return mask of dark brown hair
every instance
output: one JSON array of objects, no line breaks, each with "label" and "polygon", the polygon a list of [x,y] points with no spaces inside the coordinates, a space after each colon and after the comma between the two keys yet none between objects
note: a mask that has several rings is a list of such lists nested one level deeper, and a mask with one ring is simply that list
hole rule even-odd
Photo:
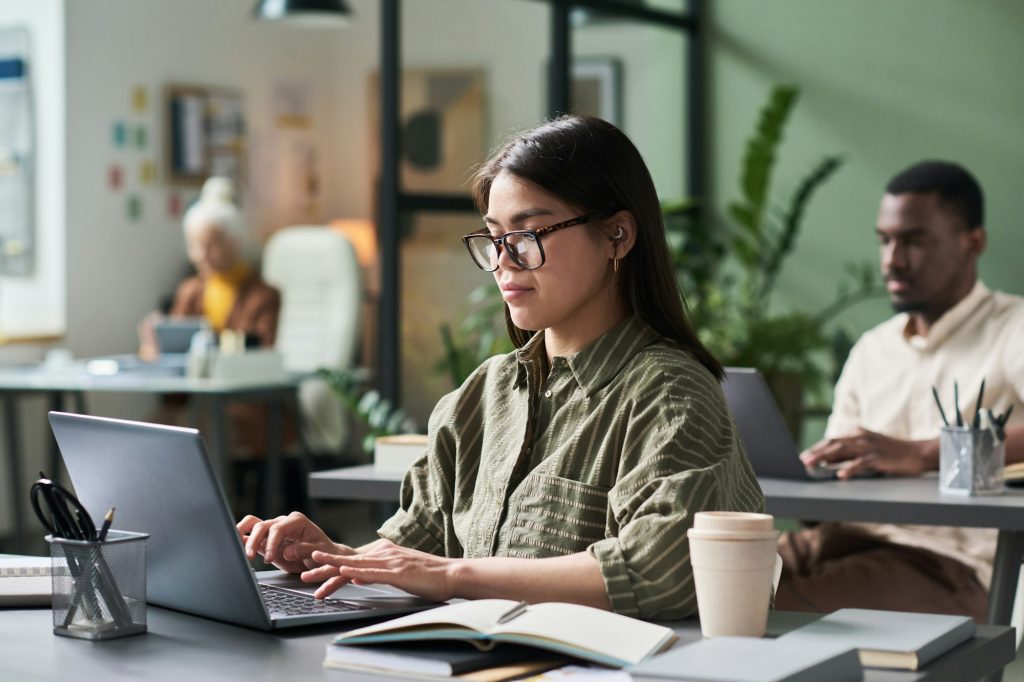
[{"label": "dark brown hair", "polygon": [[[722,366],[698,338],[685,314],[685,305],[672,269],[659,202],[652,178],[638,150],[624,133],[608,122],[591,117],[563,116],[520,134],[508,142],[477,171],[473,185],[474,199],[481,213],[487,213],[491,186],[500,173],[507,172],[531,183],[588,214],[611,214],[623,210],[633,215],[637,229],[635,244],[620,265],[618,282],[628,309],[661,335],[688,351],[719,380],[725,375]],[[509,334],[516,347],[523,346],[533,333],[515,327],[506,304],[505,315]]]}]

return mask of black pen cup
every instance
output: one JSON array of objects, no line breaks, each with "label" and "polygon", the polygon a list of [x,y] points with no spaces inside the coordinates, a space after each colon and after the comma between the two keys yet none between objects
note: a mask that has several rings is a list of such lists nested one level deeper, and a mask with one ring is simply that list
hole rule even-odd
[{"label": "black pen cup", "polygon": [[103,542],[73,540],[46,535],[46,540],[50,545],[52,588],[53,632],[58,635],[93,640],[103,640],[146,632],[146,541],[149,534],[110,530]]},{"label": "black pen cup", "polygon": [[1004,493],[1005,441],[998,438],[993,430],[953,426],[944,426],[940,434],[939,463],[939,478],[940,492],[965,495],[998,495]]}]

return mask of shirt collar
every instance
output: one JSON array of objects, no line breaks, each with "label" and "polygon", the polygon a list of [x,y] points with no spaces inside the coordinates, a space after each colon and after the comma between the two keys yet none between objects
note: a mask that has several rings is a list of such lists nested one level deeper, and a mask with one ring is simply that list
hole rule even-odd
[{"label": "shirt collar", "polygon": [[534,334],[524,345],[515,352],[517,373],[513,388],[517,388],[526,385],[527,377],[527,365],[546,361],[546,354],[544,342],[544,334],[542,330]]},{"label": "shirt collar", "polygon": [[[576,353],[563,359],[577,383],[588,397],[607,385],[640,350],[659,339],[659,335],[646,324],[634,315],[630,315],[618,325]],[[543,332],[538,332],[516,354],[518,369],[514,387],[518,388],[526,383],[527,365],[546,361]]]},{"label": "shirt collar", "polygon": [[950,336],[991,296],[991,292],[981,281],[977,280],[968,295],[942,315],[930,328],[927,336],[920,336],[913,332],[910,315],[904,314],[906,318],[902,330],[903,337],[908,344],[918,350],[924,351],[934,349]]},{"label": "shirt collar", "polygon": [[569,367],[585,395],[589,397],[608,384],[639,351],[659,339],[659,335],[645,323],[634,315],[630,315],[624,321],[580,351],[567,358]]}]

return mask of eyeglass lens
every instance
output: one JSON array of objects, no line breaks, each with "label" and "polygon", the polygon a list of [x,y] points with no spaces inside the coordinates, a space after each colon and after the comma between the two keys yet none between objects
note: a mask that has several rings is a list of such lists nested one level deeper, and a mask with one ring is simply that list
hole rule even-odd
[{"label": "eyeglass lens", "polygon": [[[528,232],[512,232],[504,235],[500,240],[509,251],[509,255],[516,264],[526,269],[539,268],[543,261],[542,254],[536,236]],[[493,271],[497,269],[500,255],[499,246],[490,236],[482,235],[473,237],[468,240],[469,250],[477,265],[486,271]]]}]

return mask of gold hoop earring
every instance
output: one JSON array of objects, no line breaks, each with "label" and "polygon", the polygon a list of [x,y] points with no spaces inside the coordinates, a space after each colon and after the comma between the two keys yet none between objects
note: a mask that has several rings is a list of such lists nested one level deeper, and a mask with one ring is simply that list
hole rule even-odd
[{"label": "gold hoop earring", "polygon": [[619,271],[619,267],[620,259],[614,259],[613,264],[613,270],[616,275]]}]

